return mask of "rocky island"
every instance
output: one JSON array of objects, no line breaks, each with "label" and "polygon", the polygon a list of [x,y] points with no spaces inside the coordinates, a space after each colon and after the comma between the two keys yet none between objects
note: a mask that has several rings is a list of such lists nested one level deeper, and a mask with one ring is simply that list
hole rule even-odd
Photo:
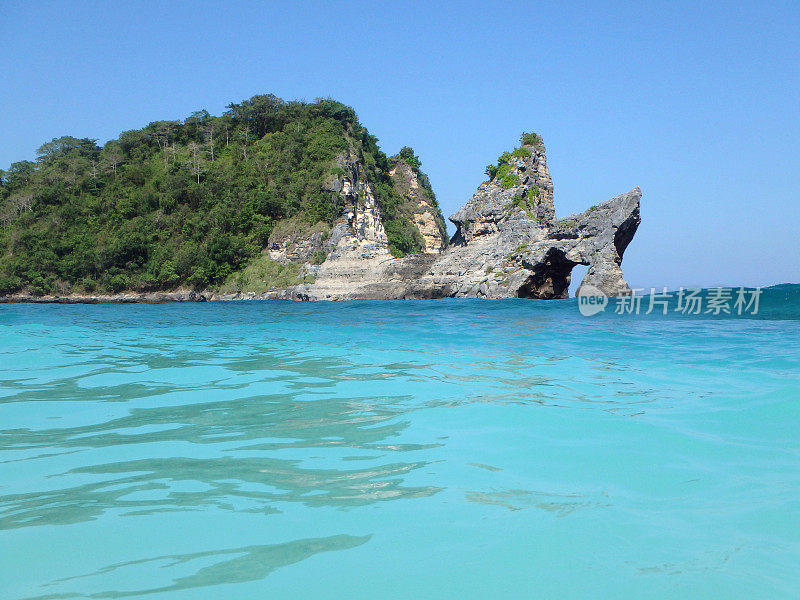
[{"label": "rocky island", "polygon": [[623,255],[640,222],[640,190],[636,188],[575,215],[557,218],[543,140],[536,134],[523,133],[519,146],[486,168],[488,178],[463,207],[449,218],[457,229],[450,241],[436,198],[418,159],[409,147],[388,159],[349,108],[328,99],[309,104],[284,102],[270,95],[234,105],[220,118],[197,112],[185,122],[160,122],[99,147],[91,140],[60,138],[42,147],[38,163],[16,163],[1,178],[0,215],[4,231],[0,240],[0,301],[72,302],[279,299],[310,300],[461,298],[567,298],[572,269],[579,264],[590,267],[582,282],[612,296],[631,293],[620,268]]}]

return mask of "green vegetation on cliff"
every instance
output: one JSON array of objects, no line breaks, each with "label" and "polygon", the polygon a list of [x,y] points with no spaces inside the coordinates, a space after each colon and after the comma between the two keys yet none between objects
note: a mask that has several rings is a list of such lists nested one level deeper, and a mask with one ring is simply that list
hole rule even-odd
[{"label": "green vegetation on cliff", "polygon": [[396,168],[400,162],[405,162],[416,177],[421,189],[412,189],[409,182],[403,177],[397,176],[391,181],[392,187],[391,193],[385,192],[384,196],[392,199],[382,205],[385,215],[384,225],[390,244],[390,250],[394,256],[421,252],[424,248],[424,241],[417,227],[413,225],[414,216],[422,207],[422,202],[426,201],[434,207],[435,220],[444,240],[447,241],[446,226],[428,177],[421,169],[421,161],[412,148],[406,146],[402,148],[398,154],[389,159],[391,167]]},{"label": "green vegetation on cliff", "polygon": [[520,137],[520,146],[511,152],[503,152],[498,159],[497,164],[486,165],[485,172],[490,181],[496,178],[500,179],[501,185],[507,189],[518,185],[518,178],[509,174],[512,167],[510,163],[512,157],[521,158],[526,158],[532,156],[531,148],[541,149],[542,145],[542,139],[537,133],[527,133],[523,132]]},{"label": "green vegetation on cliff", "polygon": [[[200,110],[182,121],[157,121],[140,130],[127,131],[101,147],[94,140],[63,137],[44,144],[37,152],[38,160],[13,163],[7,171],[0,171],[0,294],[26,289],[37,293],[172,289],[179,286],[216,287],[241,271],[246,279],[253,270],[265,269],[261,254],[276,224],[289,218],[298,223],[332,223],[343,211],[342,195],[326,190],[325,182],[343,174],[337,157],[351,155],[364,163],[380,206],[384,209],[391,250],[396,256],[416,251],[413,225],[392,210],[395,195],[388,172],[391,164],[351,108],[330,99],[290,103],[271,95],[260,95],[230,106],[219,118]],[[286,271],[287,279],[295,276],[291,268]]]}]

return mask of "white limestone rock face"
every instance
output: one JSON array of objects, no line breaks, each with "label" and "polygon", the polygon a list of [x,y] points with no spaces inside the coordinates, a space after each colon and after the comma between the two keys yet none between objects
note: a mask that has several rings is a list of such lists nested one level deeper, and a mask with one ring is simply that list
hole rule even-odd
[{"label": "white limestone rock face", "polygon": [[366,260],[376,258],[391,258],[388,248],[388,240],[383,224],[383,218],[368,177],[361,160],[352,151],[337,158],[338,165],[343,174],[339,177],[332,176],[325,184],[325,190],[339,196],[343,208],[342,213],[332,226],[322,222],[312,225],[297,223],[290,219],[279,222],[272,234],[268,243],[269,258],[282,263],[297,262],[304,264],[304,273],[316,273],[319,269],[315,263],[325,259],[347,262]]},{"label": "white limestone rock face", "polygon": [[405,200],[409,213],[409,220],[416,226],[423,240],[423,252],[428,253],[439,253],[447,246],[447,238],[446,227],[432,194],[420,180],[419,176],[405,160],[397,158],[388,174],[392,177],[394,188]]},{"label": "white limestone rock face", "polygon": [[341,181],[341,195],[344,202],[344,212],[333,228],[331,237],[332,243],[331,258],[345,257],[366,259],[390,255],[388,249],[388,239],[384,228],[382,215],[369,180],[362,163],[354,154],[340,158],[339,162],[345,173]]}]

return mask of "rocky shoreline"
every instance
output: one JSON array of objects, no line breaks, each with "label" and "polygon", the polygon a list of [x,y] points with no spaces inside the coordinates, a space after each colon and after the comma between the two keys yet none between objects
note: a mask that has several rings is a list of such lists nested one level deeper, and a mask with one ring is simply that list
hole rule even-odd
[{"label": "rocky shoreline", "polygon": [[0,303],[38,303],[47,304],[51,303],[74,304],[121,303],[157,303],[180,302],[203,302],[210,299],[211,294],[192,290],[181,290],[169,292],[136,292],[128,291],[115,294],[77,294],[55,295],[35,295],[27,293],[18,293],[4,296],[0,296]]},{"label": "rocky shoreline", "polygon": [[285,290],[271,291],[259,293],[247,292],[224,293],[210,290],[176,290],[174,291],[146,292],[127,291],[114,294],[75,294],[53,295],[37,295],[26,293],[18,293],[10,295],[0,296],[0,304],[24,303],[55,304],[143,303],[148,304],[193,302],[216,302],[252,300],[274,300],[278,299],[293,300],[303,300],[304,298],[293,296]]}]

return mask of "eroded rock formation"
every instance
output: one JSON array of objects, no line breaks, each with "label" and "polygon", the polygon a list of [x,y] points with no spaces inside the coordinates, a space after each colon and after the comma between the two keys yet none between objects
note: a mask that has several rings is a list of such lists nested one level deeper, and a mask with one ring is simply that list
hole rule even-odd
[{"label": "eroded rock formation", "polygon": [[519,297],[547,299],[567,297],[573,267],[580,264],[590,267],[581,285],[591,285],[610,296],[631,294],[620,267],[624,253],[640,222],[639,205],[642,192],[637,188],[576,214],[556,220],[553,199],[553,186],[547,166],[544,145],[537,141],[508,154],[491,180],[483,183],[465,206],[449,218],[458,228],[450,244],[446,247],[431,204],[427,203],[413,172],[406,164],[397,163],[391,172],[401,193],[418,194],[419,211],[414,220],[425,242],[425,252],[396,259],[389,253],[379,207],[357,160],[348,163],[349,175],[339,182],[346,209],[321,247],[328,258],[319,265],[304,264],[304,272],[314,280],[268,296],[314,300],[333,299],[474,297],[497,298]]}]

